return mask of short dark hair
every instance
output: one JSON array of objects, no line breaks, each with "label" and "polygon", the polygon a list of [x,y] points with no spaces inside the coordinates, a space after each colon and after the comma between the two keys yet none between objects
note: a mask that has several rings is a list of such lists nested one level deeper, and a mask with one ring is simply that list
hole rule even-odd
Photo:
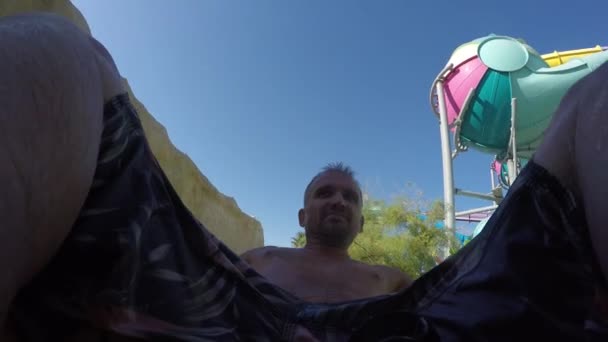
[{"label": "short dark hair", "polygon": [[359,189],[359,194],[361,197],[361,190],[359,182],[355,179],[355,173],[352,168],[348,166],[341,162],[334,162],[328,164],[322,168],[320,172],[315,175],[308,184],[305,190],[304,195],[304,204],[306,204],[309,193],[311,189],[312,185],[319,177],[328,172],[338,172],[343,174],[351,178],[355,183]]}]

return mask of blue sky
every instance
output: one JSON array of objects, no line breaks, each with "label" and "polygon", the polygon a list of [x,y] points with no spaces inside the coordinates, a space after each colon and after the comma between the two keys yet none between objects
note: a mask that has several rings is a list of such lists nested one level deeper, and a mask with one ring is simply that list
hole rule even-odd
[{"label": "blue sky", "polygon": [[[438,122],[428,105],[429,87],[455,47],[472,39],[492,33],[523,38],[541,53],[589,47],[608,44],[605,27],[606,5],[601,2],[567,2],[557,7],[555,1],[382,1],[268,0],[242,1],[178,0],[169,8],[164,0],[75,0],[74,4],[83,12],[95,37],[109,49],[122,73],[129,81],[135,94],[167,129],[173,143],[190,157],[215,186],[226,195],[234,197],[242,210],[260,220],[264,228],[266,245],[288,246],[298,230],[297,211],[302,206],[302,193],[310,178],[328,162],[343,161],[354,168],[360,181],[372,195],[384,198],[420,189],[426,199],[442,199],[443,192]],[[471,150],[455,161],[456,184],[460,187],[485,192],[490,190],[489,164],[492,157]],[[460,210],[487,203],[458,197],[456,204]]]}]

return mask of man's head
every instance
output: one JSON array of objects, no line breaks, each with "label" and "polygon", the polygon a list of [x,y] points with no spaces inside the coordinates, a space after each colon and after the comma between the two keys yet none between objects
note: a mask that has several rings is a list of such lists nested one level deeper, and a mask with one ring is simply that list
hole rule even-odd
[{"label": "man's head", "polygon": [[299,212],[299,225],[305,228],[308,241],[314,240],[317,244],[329,247],[348,248],[358,233],[362,231],[364,219],[362,215],[362,194],[359,184],[355,179],[352,170],[341,163],[335,163],[327,166],[313,178],[306,188],[304,195],[304,207]]}]

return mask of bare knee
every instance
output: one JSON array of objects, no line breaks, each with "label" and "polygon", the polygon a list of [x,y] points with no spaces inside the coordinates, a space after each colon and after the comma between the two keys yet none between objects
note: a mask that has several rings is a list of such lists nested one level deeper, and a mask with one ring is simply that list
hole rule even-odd
[{"label": "bare knee", "polygon": [[28,14],[0,19],[0,135],[3,139],[0,149],[0,186],[3,190],[0,199],[0,268],[4,273],[0,280],[0,324],[8,302],[18,288],[47,263],[68,233],[88,192],[94,174],[102,124],[103,89],[96,55],[87,35],[63,18],[46,14]]},{"label": "bare knee", "polygon": [[600,265],[603,270],[605,279],[608,279],[608,230],[605,225],[608,220],[608,212],[606,208],[606,198],[608,198],[608,178],[605,173],[608,168],[608,62],[580,82],[577,97],[577,114],[575,132],[575,145],[574,156],[578,194],[583,205],[592,243]]}]

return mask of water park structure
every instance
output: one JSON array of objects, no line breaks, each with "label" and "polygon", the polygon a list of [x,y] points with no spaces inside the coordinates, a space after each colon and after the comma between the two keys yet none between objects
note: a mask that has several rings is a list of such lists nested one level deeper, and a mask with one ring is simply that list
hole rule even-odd
[{"label": "water park structure", "polygon": [[[600,46],[584,49],[548,53],[541,55],[524,41],[510,37],[491,34],[471,41],[456,48],[447,63],[432,83],[430,94],[431,109],[439,120],[442,158],[445,212],[444,227],[449,231],[455,232],[456,221],[478,222],[472,237],[479,233],[501,200],[521,169],[532,156],[539,145],[561,99],[572,85],[608,60],[608,48]],[[493,156],[490,165],[490,192],[469,191],[457,188],[454,183],[453,161],[461,153],[471,149]],[[489,205],[456,212],[455,195],[467,196],[489,201]]]}]

